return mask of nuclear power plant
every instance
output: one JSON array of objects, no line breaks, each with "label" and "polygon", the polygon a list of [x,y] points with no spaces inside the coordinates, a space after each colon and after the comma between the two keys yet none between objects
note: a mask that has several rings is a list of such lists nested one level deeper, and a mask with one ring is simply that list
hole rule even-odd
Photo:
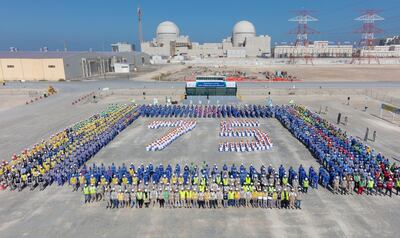
[{"label": "nuclear power plant", "polygon": [[276,1],[163,1],[127,0],[123,1],[13,1],[2,1],[0,53],[0,238],[31,238],[142,237],[209,238],[232,237],[387,238],[400,236],[400,0]]},{"label": "nuclear power plant", "polygon": [[321,33],[309,27],[309,23],[319,21],[318,19],[310,15],[310,11],[304,10],[298,11],[298,15],[288,20],[297,24],[296,28],[288,33],[296,35],[296,39],[292,42],[285,42],[280,44],[276,42],[271,47],[271,37],[265,33],[262,35],[257,35],[255,26],[250,22],[245,20],[237,22],[233,27],[230,35],[219,43],[199,43],[193,40],[187,35],[181,35],[181,31],[175,22],[165,21],[159,24],[157,28],[155,37],[150,41],[144,41],[141,29],[142,13],[140,9],[138,12],[139,20],[139,33],[141,48],[142,52],[150,55],[154,59],[190,59],[225,58],[274,58],[278,59],[274,63],[280,62],[280,59],[290,59],[287,63],[295,63],[299,60],[304,59],[306,63],[313,63],[313,58],[342,58],[342,62],[351,64],[357,62],[361,63],[362,59],[367,59],[368,65],[373,58],[379,65],[380,62],[378,58],[384,58],[387,63],[396,63],[396,59],[400,57],[400,47],[395,44],[388,44],[378,45],[378,40],[375,38],[377,33],[382,33],[381,29],[374,26],[375,22],[384,20],[384,18],[378,15],[377,11],[371,10],[363,11],[363,15],[353,20],[363,23],[362,27],[354,32],[361,34],[362,38],[360,42],[352,42],[348,41],[333,43],[329,39],[315,40],[310,40],[308,36]]},{"label": "nuclear power plant", "polygon": [[141,43],[142,52],[146,53],[153,56],[161,56],[165,57],[180,56],[204,58],[211,57],[227,57],[231,58],[236,57],[271,57],[271,38],[267,35],[261,35],[257,36],[255,27],[250,21],[240,21],[235,24],[232,30],[232,34],[225,39],[223,39],[221,43],[207,43],[201,44],[197,42],[192,42],[189,36],[180,35],[180,29],[174,22],[166,21],[159,24],[156,31],[156,37],[151,41]]}]

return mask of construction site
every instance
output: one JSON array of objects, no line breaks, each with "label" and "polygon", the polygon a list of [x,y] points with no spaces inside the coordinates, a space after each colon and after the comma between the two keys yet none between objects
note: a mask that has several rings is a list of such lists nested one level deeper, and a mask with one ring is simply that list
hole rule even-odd
[{"label": "construction site", "polygon": [[328,39],[313,41],[311,37],[319,32],[311,27],[318,20],[312,11],[296,11],[289,22],[298,25],[289,33],[295,41],[274,44],[274,38],[263,32],[260,36],[250,21],[242,20],[233,25],[231,34],[218,43],[194,43],[173,21],[163,21],[157,26],[155,38],[147,42],[143,34],[146,17],[139,5],[137,11],[137,32],[140,51],[132,44],[124,42],[112,44],[112,52],[25,52],[14,49],[0,54],[0,228],[0,237],[120,237],[124,236],[165,237],[394,237],[400,232],[398,224],[400,197],[400,45],[398,37],[378,38],[385,32],[376,25],[386,19],[376,10],[365,10],[354,20],[361,25],[355,33],[361,35],[359,42],[333,43]]}]

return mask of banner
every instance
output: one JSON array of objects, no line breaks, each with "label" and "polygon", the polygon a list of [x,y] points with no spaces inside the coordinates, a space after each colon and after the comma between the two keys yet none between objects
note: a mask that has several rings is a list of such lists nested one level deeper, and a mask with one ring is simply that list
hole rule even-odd
[{"label": "banner", "polygon": [[206,87],[204,88],[209,87],[226,87],[226,85],[224,81],[207,81],[209,82],[204,81],[202,82],[196,82],[196,87]]}]

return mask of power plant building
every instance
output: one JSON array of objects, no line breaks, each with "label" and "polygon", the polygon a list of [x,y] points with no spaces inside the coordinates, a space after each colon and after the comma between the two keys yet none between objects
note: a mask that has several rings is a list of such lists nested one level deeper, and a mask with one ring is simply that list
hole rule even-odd
[{"label": "power plant building", "polygon": [[135,45],[127,42],[120,42],[112,44],[111,43],[112,51],[115,52],[134,52],[135,50]]},{"label": "power plant building", "polygon": [[195,42],[191,42],[189,36],[180,35],[180,31],[178,27],[174,22],[166,21],[158,25],[156,32],[156,37],[151,41],[142,43],[141,46],[142,52],[146,53],[153,56],[171,57],[176,56],[183,56],[196,58],[217,57],[271,57],[271,38],[266,35],[257,36],[255,27],[251,22],[245,21],[238,22],[233,28],[231,36],[225,39],[220,43],[206,43],[202,44]]},{"label": "power plant building", "polygon": [[281,45],[275,46],[274,51],[274,57],[277,58],[300,57],[308,56],[312,57],[321,58],[332,58],[334,57],[339,58],[343,58],[352,57],[353,51],[353,45],[350,44],[346,45],[332,45],[327,41],[315,41],[307,46],[293,45]]}]

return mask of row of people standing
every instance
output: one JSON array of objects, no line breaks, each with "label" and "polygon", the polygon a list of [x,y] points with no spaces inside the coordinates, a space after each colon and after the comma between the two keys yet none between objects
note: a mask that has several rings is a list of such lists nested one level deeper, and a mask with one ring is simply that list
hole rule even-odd
[{"label": "row of people standing", "polygon": [[99,183],[104,186],[110,185],[115,186],[120,185],[124,187],[144,185],[170,184],[176,186],[195,186],[210,186],[213,182],[220,186],[248,186],[253,185],[258,189],[264,189],[271,184],[275,186],[278,184],[284,186],[302,187],[306,189],[310,186],[317,189],[318,187],[318,175],[312,166],[307,171],[301,164],[297,171],[291,166],[287,172],[282,164],[277,170],[270,165],[267,167],[263,165],[257,170],[252,164],[248,168],[242,164],[238,167],[234,164],[229,168],[227,165],[223,165],[221,170],[215,163],[212,167],[206,163],[200,165],[192,164],[183,166],[176,164],[174,170],[170,164],[166,166],[161,164],[155,167],[152,163],[145,166],[142,164],[136,168],[133,163],[128,167],[124,164],[118,168],[113,164],[107,168],[102,164],[100,165],[93,164],[92,166],[83,165],[82,169],[74,171],[70,176],[70,184],[75,187],[83,189],[83,185],[96,185]]},{"label": "row of people standing", "polygon": [[140,109],[142,117],[165,117],[169,118],[173,117],[190,118],[265,118],[273,116],[273,108],[268,106],[260,105],[142,105]]},{"label": "row of people standing", "polygon": [[264,189],[258,189],[254,186],[220,186],[213,184],[209,186],[204,187],[200,186],[167,186],[138,187],[134,186],[133,188],[124,190],[122,186],[107,186],[102,189],[100,184],[97,188],[94,184],[90,186],[85,185],[83,191],[85,199],[85,203],[98,202],[104,203],[106,207],[111,209],[118,208],[147,208],[151,207],[168,208],[225,208],[232,207],[275,208],[301,209],[302,196],[302,189],[298,187],[285,186],[277,185],[276,187],[272,184]]}]

